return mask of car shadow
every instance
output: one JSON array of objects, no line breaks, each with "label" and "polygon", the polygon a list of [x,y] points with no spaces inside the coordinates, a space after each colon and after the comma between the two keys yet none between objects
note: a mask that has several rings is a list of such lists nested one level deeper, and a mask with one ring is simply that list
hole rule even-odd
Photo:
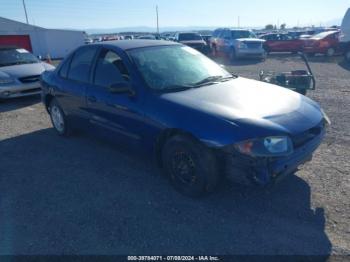
[{"label": "car shadow", "polygon": [[0,113],[16,110],[22,108],[36,104],[40,102],[41,100],[40,95],[35,95],[33,96],[23,97],[19,98],[15,98],[3,100],[0,100]]},{"label": "car shadow", "polygon": [[90,135],[81,135],[70,138],[59,138],[51,128],[0,141],[0,254],[102,254],[106,255],[119,254],[201,254],[220,255],[231,254],[257,255],[324,255],[321,260],[326,260],[332,246],[325,232],[325,218],[323,208],[312,209],[310,203],[310,187],[305,181],[294,175],[288,178],[273,189],[267,191],[239,186],[225,181],[217,193],[202,199],[190,199],[181,195],[173,190],[148,157],[129,152],[129,148],[122,148],[94,138]]},{"label": "car shadow", "polygon": [[350,71],[350,63],[346,61],[344,59],[338,63],[339,66],[348,71]]}]

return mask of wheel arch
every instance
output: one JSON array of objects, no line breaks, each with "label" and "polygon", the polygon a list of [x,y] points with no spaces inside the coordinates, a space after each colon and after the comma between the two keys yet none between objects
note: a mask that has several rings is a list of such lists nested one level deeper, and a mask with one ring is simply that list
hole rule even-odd
[{"label": "wheel arch", "polygon": [[206,145],[199,140],[199,139],[189,132],[186,131],[181,129],[175,128],[169,128],[164,130],[158,135],[158,136],[156,140],[154,148],[155,154],[156,162],[159,167],[162,167],[162,150],[167,140],[168,140],[172,137],[179,135],[187,137],[203,145]]}]

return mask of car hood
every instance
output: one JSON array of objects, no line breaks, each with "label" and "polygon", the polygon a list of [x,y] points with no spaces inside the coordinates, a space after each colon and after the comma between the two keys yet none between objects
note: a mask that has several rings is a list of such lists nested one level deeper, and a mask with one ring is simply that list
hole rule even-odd
[{"label": "car hood", "polygon": [[163,94],[162,99],[209,114],[233,123],[239,126],[249,125],[253,124],[262,127],[266,127],[291,134],[302,132],[320,123],[323,118],[323,115],[318,104],[310,99],[290,90],[274,85],[262,82],[239,77],[230,81],[174,93]]},{"label": "car hood", "polygon": [[30,76],[35,75],[40,75],[45,71],[54,70],[52,69],[56,68],[49,64],[42,62],[41,63],[29,64],[14,65],[10,66],[0,67],[0,72],[1,72],[15,78]]},{"label": "car hood", "polygon": [[248,42],[257,43],[257,42],[261,43],[265,42],[265,40],[256,38],[241,38],[239,39],[235,39],[238,41],[242,42],[246,42],[250,43]]}]

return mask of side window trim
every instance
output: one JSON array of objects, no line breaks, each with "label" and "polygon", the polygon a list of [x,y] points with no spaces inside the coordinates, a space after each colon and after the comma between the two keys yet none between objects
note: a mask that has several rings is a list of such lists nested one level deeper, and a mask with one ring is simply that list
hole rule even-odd
[{"label": "side window trim", "polygon": [[[66,79],[73,82],[87,84],[91,84],[92,69],[95,67],[97,56],[99,52],[100,48],[98,47],[89,47],[83,46],[74,51],[74,52],[69,59],[70,59],[67,73],[67,77]],[[69,78],[69,74],[71,67],[72,62],[77,53],[86,48],[94,48],[95,50],[95,54],[92,60],[92,65],[89,69],[88,76],[89,74],[88,82],[81,81],[79,80]]]},{"label": "side window trim", "polygon": [[[75,53],[74,51],[74,53],[70,55],[62,66],[61,65],[58,72],[58,76],[63,79],[67,79],[66,80],[68,79],[68,74],[70,69],[70,65],[73,57]],[[65,64],[67,64],[68,69],[67,67],[67,70],[65,78],[61,73]]]},{"label": "side window trim", "polygon": [[[119,53],[112,49],[105,47],[100,47],[97,51],[96,55],[94,59],[93,67],[91,69],[91,78],[90,80],[92,85],[97,86],[103,88],[107,88],[104,86],[102,86],[95,83],[96,73],[97,68],[98,64],[98,60],[100,56],[103,52],[112,52],[116,54],[122,61],[124,64],[125,66],[125,64],[122,58],[119,54]],[[128,71],[128,73],[130,77],[130,73]]]}]

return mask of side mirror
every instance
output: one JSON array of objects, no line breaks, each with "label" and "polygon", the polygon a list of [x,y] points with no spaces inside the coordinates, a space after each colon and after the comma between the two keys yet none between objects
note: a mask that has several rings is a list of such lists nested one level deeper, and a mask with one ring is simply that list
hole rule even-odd
[{"label": "side mirror", "polygon": [[113,93],[114,94],[128,94],[130,96],[134,96],[135,94],[135,92],[131,86],[129,82],[123,81],[125,82],[121,82],[115,83],[109,86],[109,92]]}]

